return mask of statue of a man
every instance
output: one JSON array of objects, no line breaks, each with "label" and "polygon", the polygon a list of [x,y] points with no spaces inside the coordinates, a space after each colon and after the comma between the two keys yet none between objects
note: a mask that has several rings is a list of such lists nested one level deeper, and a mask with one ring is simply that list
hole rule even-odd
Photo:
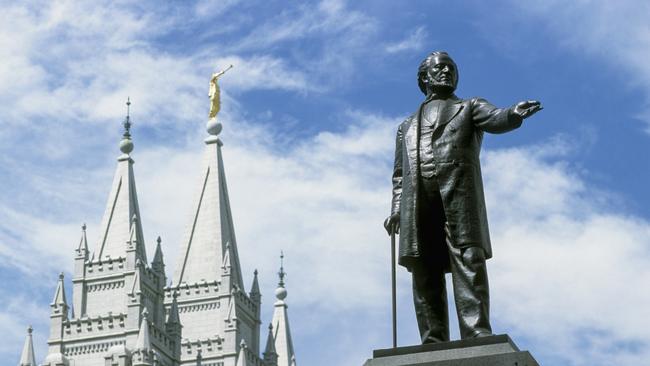
[{"label": "statue of a man", "polygon": [[488,281],[485,261],[492,256],[479,159],[483,132],[503,133],[520,127],[524,119],[543,109],[538,101],[523,101],[510,108],[500,109],[481,98],[459,99],[454,93],[458,80],[458,71],[455,63],[446,52],[433,52],[423,60],[418,70],[418,84],[426,98],[415,113],[398,126],[393,177],[393,193],[391,214],[383,224],[389,233],[399,233],[399,264],[406,267],[412,274],[414,304],[422,343],[450,341],[445,273],[451,272],[461,338],[479,337],[493,334],[489,319],[489,300]]},{"label": "statue of a man", "polygon": [[209,119],[215,118],[217,114],[220,110],[220,89],[218,83],[218,78],[220,77],[233,67],[233,65],[231,65],[223,70],[219,72],[212,74],[210,82],[209,94],[208,95],[211,102],[211,105],[209,113]]}]

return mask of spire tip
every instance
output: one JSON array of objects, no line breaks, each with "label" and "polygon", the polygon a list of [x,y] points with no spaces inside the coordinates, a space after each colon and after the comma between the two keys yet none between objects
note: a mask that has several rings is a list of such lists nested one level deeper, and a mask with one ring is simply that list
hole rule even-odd
[{"label": "spire tip", "polygon": [[120,150],[125,154],[130,154],[133,150],[134,145],[131,139],[130,128],[131,128],[130,113],[130,107],[131,103],[130,101],[130,97],[127,97],[127,103],[126,101],[127,109],[127,114],[123,124],[124,128],[123,138],[120,143]]}]

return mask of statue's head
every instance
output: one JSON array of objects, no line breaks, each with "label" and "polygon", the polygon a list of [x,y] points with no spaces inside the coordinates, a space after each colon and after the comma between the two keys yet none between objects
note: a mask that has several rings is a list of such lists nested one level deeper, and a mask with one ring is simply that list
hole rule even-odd
[{"label": "statue's head", "polygon": [[454,92],[457,86],[458,80],[458,72],[456,64],[450,56],[445,51],[434,51],[425,58],[421,63],[418,70],[418,84],[420,89],[426,96],[433,92],[440,94],[450,94]]}]

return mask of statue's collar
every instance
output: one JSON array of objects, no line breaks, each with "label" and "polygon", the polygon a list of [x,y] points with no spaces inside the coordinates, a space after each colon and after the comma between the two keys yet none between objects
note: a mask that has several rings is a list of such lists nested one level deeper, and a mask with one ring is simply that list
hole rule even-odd
[{"label": "statue's collar", "polygon": [[448,95],[447,94],[443,95],[432,93],[428,95],[423,103],[424,104],[425,104],[433,100],[448,100],[446,99],[452,100],[456,100],[460,99],[453,93]]}]

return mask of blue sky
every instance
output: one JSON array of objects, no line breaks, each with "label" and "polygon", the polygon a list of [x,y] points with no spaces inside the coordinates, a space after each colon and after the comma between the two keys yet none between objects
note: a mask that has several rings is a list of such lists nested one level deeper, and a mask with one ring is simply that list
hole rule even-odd
[{"label": "blue sky", "polygon": [[[199,172],[210,74],[232,63],[236,67],[221,79],[224,156],[245,281],[257,267],[263,292],[263,322],[270,320],[280,249],[285,250],[289,312],[298,365],[361,365],[374,349],[390,346],[389,242],[380,225],[389,210],[391,168],[395,128],[423,100],[415,79],[418,63],[431,50],[447,50],[460,66],[459,97],[481,96],[502,107],[527,99],[539,99],[546,108],[513,133],[485,137],[482,161],[494,256],[488,263],[492,293],[492,316],[495,333],[508,333],[522,349],[528,349],[542,365],[633,365],[650,358],[650,200],[646,192],[650,182],[650,28],[647,2],[567,1],[522,2],[518,1],[339,1],[305,2],[228,0],[188,2],[121,1],[117,2],[28,1],[0,3],[0,176],[0,328],[4,333],[0,358],[17,364],[27,325],[34,324],[37,360],[45,358],[49,305],[59,270],[69,274],[83,221],[93,247],[116,161],[126,98],[131,96],[135,169],[148,252],[152,254],[156,236],[162,235],[168,272],[172,272]],[[408,345],[418,342],[407,272],[399,271],[399,344]]]}]

